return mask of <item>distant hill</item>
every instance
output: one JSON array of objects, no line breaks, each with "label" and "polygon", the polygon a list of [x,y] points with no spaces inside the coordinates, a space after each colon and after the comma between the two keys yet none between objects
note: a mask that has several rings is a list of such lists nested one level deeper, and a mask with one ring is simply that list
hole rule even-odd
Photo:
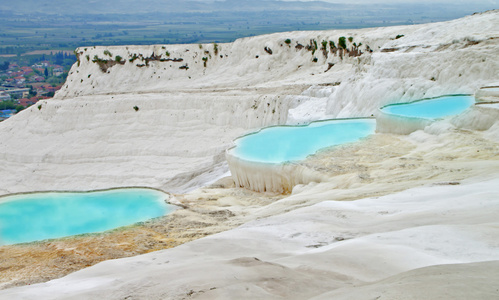
[{"label": "distant hill", "polygon": [[12,12],[26,14],[36,13],[68,15],[97,14],[105,14],[109,13],[124,14],[192,12],[237,11],[294,10],[310,11],[319,10],[335,10],[355,6],[360,11],[379,9],[387,6],[398,7],[403,6],[424,8],[429,11],[445,5],[445,10],[439,10],[442,15],[460,11],[466,14],[484,10],[497,8],[496,2],[475,1],[471,4],[467,3],[454,3],[450,6],[444,1],[429,2],[395,3],[389,1],[385,4],[360,4],[356,2],[338,1],[334,3],[319,1],[293,1],[259,0],[252,1],[246,0],[205,1],[153,0],[140,2],[129,0],[110,0],[102,1],[92,0],[88,1],[70,0],[25,0],[23,1],[3,1],[0,5],[0,12]]},{"label": "distant hill", "polygon": [[76,15],[83,14],[99,14],[112,13],[129,14],[154,12],[155,13],[188,12],[236,11],[256,11],[280,9],[289,9],[293,10],[304,9],[328,9],[337,8],[340,4],[335,4],[317,1],[311,2],[301,2],[297,1],[289,2],[270,0],[243,1],[239,0],[217,1],[203,1],[153,0],[139,3],[131,0],[86,1],[68,0],[27,0],[20,2],[5,2],[0,5],[0,10],[22,13],[34,13]]},{"label": "distant hill", "polygon": [[25,0],[21,1],[0,1],[0,55],[16,55],[38,50],[71,50],[84,45],[127,45],[176,44],[220,42],[231,42],[239,38],[278,32],[341,29],[352,29],[420,24],[452,20],[467,15],[495,8],[495,2],[476,1],[471,4],[460,2],[449,5],[447,0],[433,3],[426,0],[420,2],[384,3],[358,3],[363,0],[336,3],[321,1],[235,0],[209,1],[154,0],[142,2],[127,0],[86,1],[74,0]]}]

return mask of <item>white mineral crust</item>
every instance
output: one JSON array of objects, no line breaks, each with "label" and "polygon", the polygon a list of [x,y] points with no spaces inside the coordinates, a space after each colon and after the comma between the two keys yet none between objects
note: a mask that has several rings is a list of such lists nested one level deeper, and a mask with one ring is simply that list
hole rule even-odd
[{"label": "white mineral crust", "polygon": [[[148,186],[171,192],[186,192],[222,176],[228,169],[224,154],[234,138],[267,125],[304,122],[327,117],[364,117],[375,115],[381,105],[449,94],[473,94],[481,87],[499,86],[499,11],[490,11],[447,22],[371,29],[294,32],[280,33],[241,39],[229,44],[220,44],[216,54],[213,45],[158,45],[150,46],[82,47],[78,49],[80,63],[74,65],[63,89],[52,99],[42,101],[0,124],[0,194],[47,190],[88,190],[121,186]],[[497,299],[499,271],[499,124],[496,104],[483,104],[454,119],[439,121],[400,139],[413,146],[415,155],[382,157],[377,165],[393,173],[382,182],[370,182],[363,174],[333,177],[321,182],[296,185],[289,196],[259,209],[246,208],[246,222],[243,226],[170,249],[130,258],[106,261],[53,281],[0,291],[0,299],[307,299]],[[340,36],[353,37],[363,53],[357,57],[342,57],[294,48],[298,43],[305,46],[314,38],[320,46],[322,41],[337,41]],[[116,55],[123,57],[125,65],[116,64],[103,72],[93,58],[113,60]],[[418,173],[417,162],[435,165],[431,172]],[[374,165],[365,165],[372,175],[382,176]],[[160,57],[145,64],[153,54]],[[265,51],[264,47],[272,48],[272,56]],[[134,53],[141,57],[131,62]],[[204,68],[202,57],[208,57]],[[105,49],[114,57],[105,56]]]}]

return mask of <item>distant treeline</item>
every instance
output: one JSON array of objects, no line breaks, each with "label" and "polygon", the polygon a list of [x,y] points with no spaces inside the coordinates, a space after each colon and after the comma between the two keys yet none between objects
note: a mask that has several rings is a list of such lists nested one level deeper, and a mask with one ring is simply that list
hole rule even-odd
[{"label": "distant treeline", "polygon": [[6,71],[9,67],[10,63],[7,61],[3,62],[5,63],[0,64],[0,71]]},{"label": "distant treeline", "polygon": [[99,6],[93,1],[65,0],[25,0],[21,1],[0,1],[0,55],[19,55],[36,50],[58,49],[72,51],[81,46],[211,43],[231,42],[239,38],[278,32],[310,30],[344,29],[417,24],[450,20],[484,10],[491,6],[480,3],[465,4],[457,3],[452,5],[422,1],[409,3],[361,4],[348,3],[344,0],[339,3],[330,3],[318,1],[235,0],[219,1],[153,0],[139,3],[132,0],[115,0],[99,1]]},{"label": "distant treeline", "polygon": [[[61,52],[57,52],[54,54],[55,58],[54,62],[58,65],[63,65],[65,60],[68,59],[66,60],[76,61],[76,56],[73,54],[67,54],[66,52],[60,51]],[[42,61],[44,57],[45,59],[45,55],[42,55]]]},{"label": "distant treeline", "polygon": [[26,50],[24,47],[10,46],[6,46],[8,47],[0,47],[0,55],[9,55],[13,54],[16,55],[24,53]]}]

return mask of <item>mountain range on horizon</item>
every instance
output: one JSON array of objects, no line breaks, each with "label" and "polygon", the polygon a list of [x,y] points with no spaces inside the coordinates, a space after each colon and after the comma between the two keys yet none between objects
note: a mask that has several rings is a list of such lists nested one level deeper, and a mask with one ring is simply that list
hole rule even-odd
[{"label": "mountain range on horizon", "polygon": [[402,6],[419,7],[430,10],[439,7],[443,7],[452,3],[452,6],[445,7],[448,12],[465,10],[465,14],[497,8],[497,1],[449,1],[445,0],[437,1],[400,1],[382,0],[373,2],[357,1],[296,1],[262,0],[249,1],[245,0],[226,0],[222,1],[204,0],[191,0],[187,1],[171,0],[153,0],[141,3],[138,6],[136,1],[126,0],[93,1],[61,0],[27,0],[20,2],[0,1],[0,12],[9,12],[26,14],[33,13],[73,15],[88,14],[135,14],[146,13],[199,12],[234,11],[255,11],[278,10],[339,10],[349,7],[356,7],[359,11],[382,8],[388,6]]}]

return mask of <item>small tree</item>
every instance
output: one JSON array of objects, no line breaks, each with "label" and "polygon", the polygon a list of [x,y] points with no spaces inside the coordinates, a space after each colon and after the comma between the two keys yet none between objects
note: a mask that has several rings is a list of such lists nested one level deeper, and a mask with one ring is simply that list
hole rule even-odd
[{"label": "small tree", "polygon": [[285,40],[285,42],[288,46],[291,42],[291,41],[289,38]]},{"label": "small tree", "polygon": [[36,96],[36,92],[37,93],[35,89],[34,89],[32,85],[27,85],[27,86],[29,89],[29,97],[33,97]]},{"label": "small tree", "polygon": [[338,40],[338,46],[343,49],[346,49],[347,48],[346,43],[346,38],[342,36],[342,38],[341,36]]},{"label": "small tree", "polygon": [[316,40],[312,39],[310,39],[310,44],[305,48],[309,51],[312,51],[312,55],[314,55],[316,50],[318,49],[317,43]]},{"label": "small tree", "polygon": [[321,43],[322,47],[321,48],[322,51],[324,56],[327,58],[328,56],[327,52],[327,48],[328,42],[325,40],[324,39]]},{"label": "small tree", "polygon": [[4,71],[8,70],[10,63],[7,61],[6,61],[2,64],[0,64],[0,70]]}]

